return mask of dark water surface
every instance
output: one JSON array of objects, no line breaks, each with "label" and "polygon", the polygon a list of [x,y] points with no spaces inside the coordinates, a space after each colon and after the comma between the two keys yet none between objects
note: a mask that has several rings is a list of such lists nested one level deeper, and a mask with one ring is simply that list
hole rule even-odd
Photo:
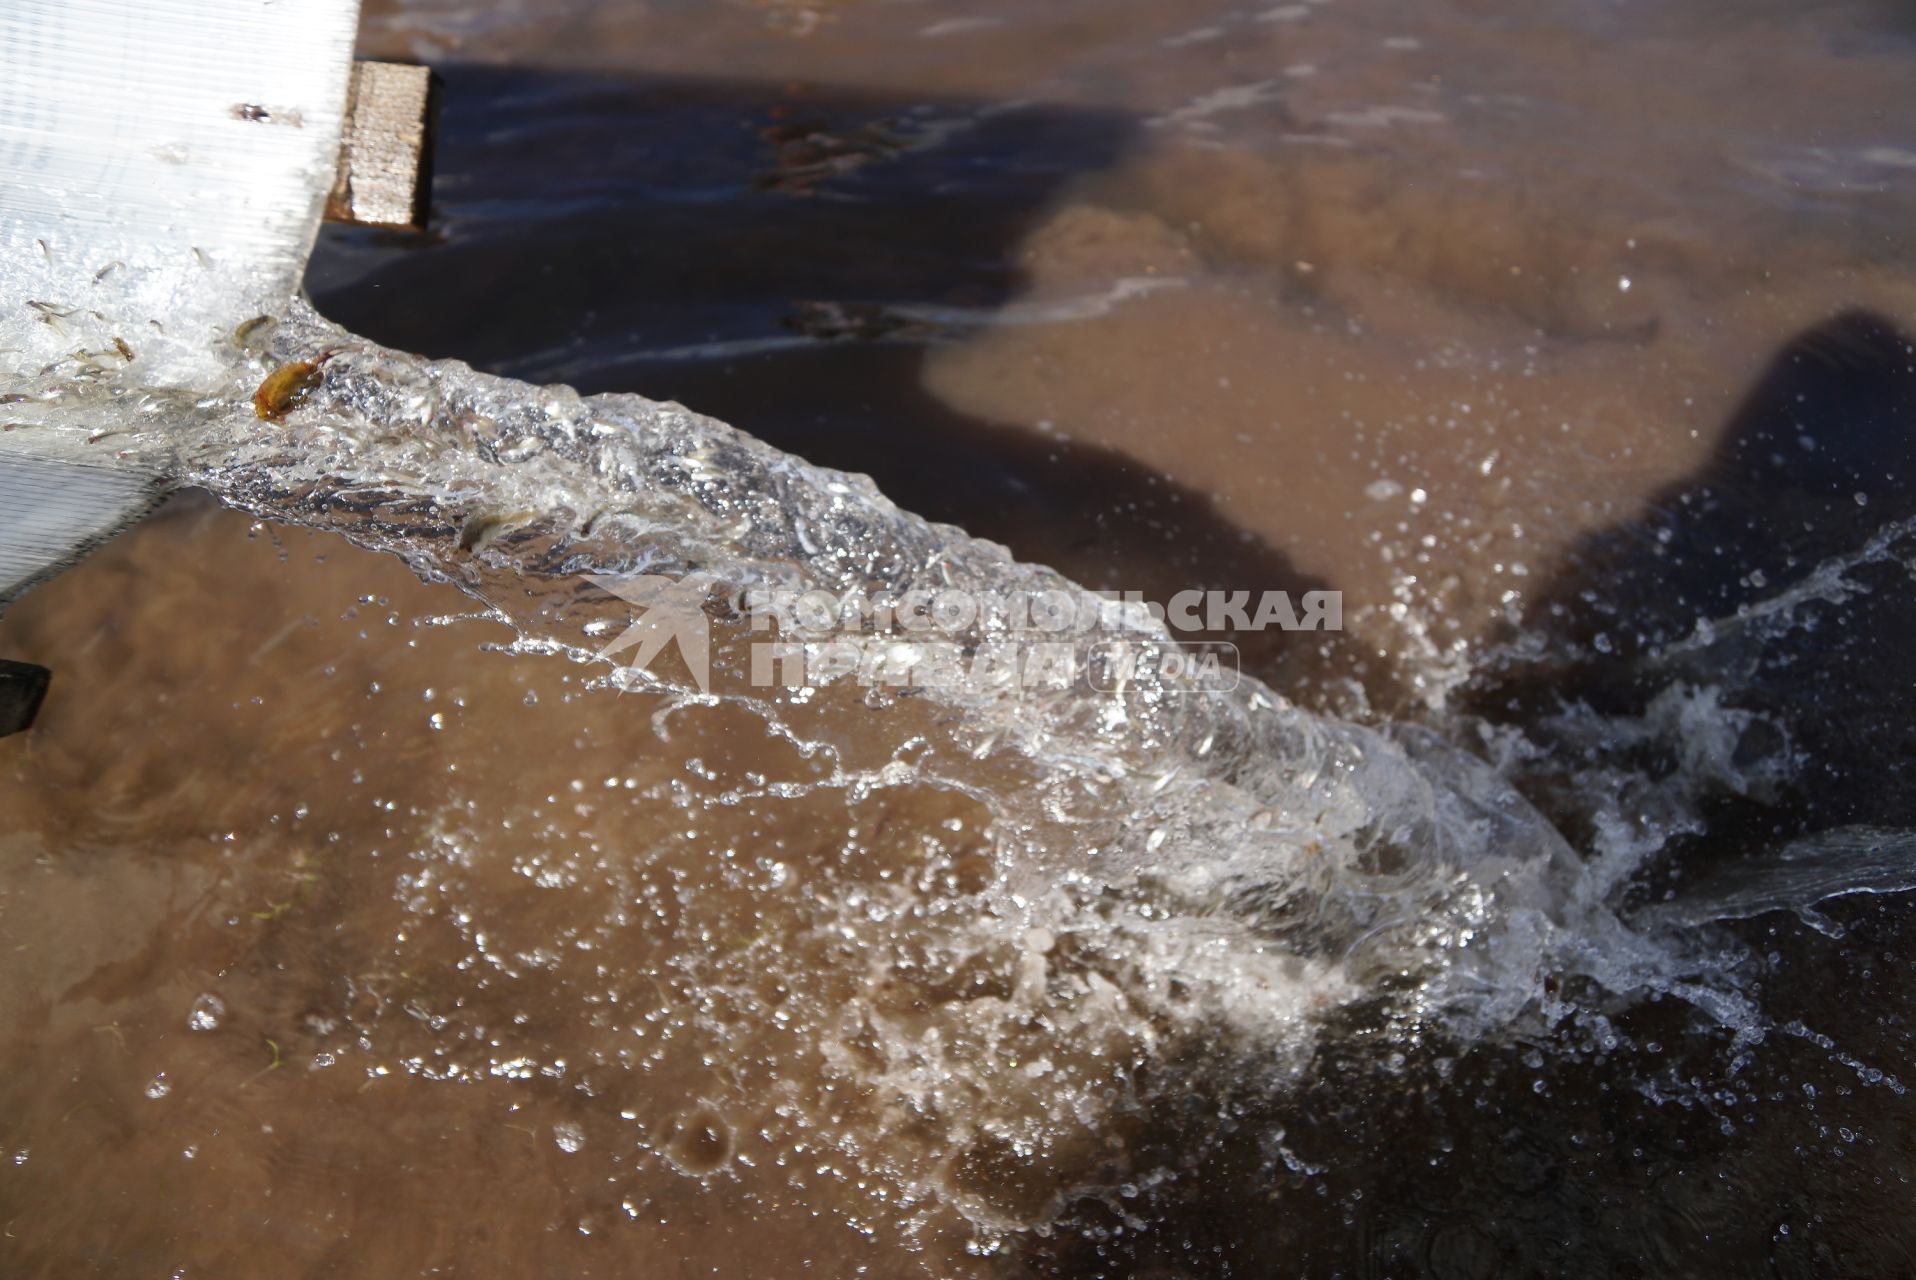
[{"label": "dark water surface", "polygon": [[[749,3],[373,8],[366,48],[431,60],[445,77],[434,230],[423,241],[328,228],[307,280],[320,311],[372,339],[522,378],[676,399],[1097,587],[1340,588],[1347,631],[1247,641],[1245,663],[1302,704],[1367,717],[1423,717],[1500,762],[1590,858],[1641,851],[1619,891],[1645,904],[1835,825],[1916,826],[1911,783],[1916,475],[1916,26],[1897,4],[1509,3]],[[479,653],[502,629],[459,615],[463,598],[346,544],[183,501],[8,614],[0,648],[59,673],[40,728],[0,744],[0,1153],[6,1275],[1916,1276],[1911,1068],[1916,912],[1906,895],[1857,895],[1699,930],[1694,947],[1754,1013],[1711,1016],[1677,992],[1611,992],[1544,974],[1535,1017],[1467,1041],[1378,997],[1345,1008],[1302,1071],[1278,1070],[1205,1037],[1031,1030],[1028,1041],[967,1047],[976,1130],[959,1143],[859,1121],[883,1089],[795,1051],[774,1008],[873,1008],[903,1026],[936,1002],[1009,998],[994,971],[889,986],[829,935],[807,893],[842,902],[904,880],[961,898],[980,858],[975,806],[928,789],[739,806],[739,778],[803,779],[815,764],[721,710],[660,741],[643,697],[611,710],[567,663]],[[1018,1074],[1041,1064],[1108,1095],[1095,1125],[1020,1128]],[[941,1151],[935,1194],[900,1203],[884,1171]]]}]

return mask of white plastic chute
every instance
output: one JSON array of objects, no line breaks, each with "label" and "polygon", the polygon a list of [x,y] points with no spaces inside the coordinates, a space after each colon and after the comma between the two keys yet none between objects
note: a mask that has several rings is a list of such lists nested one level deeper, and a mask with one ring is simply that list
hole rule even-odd
[{"label": "white plastic chute", "polygon": [[357,21],[357,0],[10,0],[0,7],[0,45],[8,68],[0,80],[0,506],[0,605],[141,513],[162,487],[152,468],[131,464],[102,439],[36,429],[6,412],[50,374],[187,395],[216,388],[229,374],[220,349],[252,317],[280,315],[295,296],[336,169]]}]

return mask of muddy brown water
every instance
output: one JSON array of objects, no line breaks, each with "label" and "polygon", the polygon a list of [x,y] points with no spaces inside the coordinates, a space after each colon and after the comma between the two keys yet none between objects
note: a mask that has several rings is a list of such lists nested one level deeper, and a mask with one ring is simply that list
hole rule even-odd
[{"label": "muddy brown water", "polygon": [[[950,1045],[954,1084],[904,1122],[867,1020],[923,1028],[937,1009],[1015,999],[1017,956],[951,974],[912,968],[928,937],[979,911],[980,807],[928,788],[767,798],[822,767],[739,712],[592,690],[568,661],[496,653],[505,631],[394,561],[186,498],[8,612],[0,652],[57,670],[40,726],[0,745],[0,1252],[10,1276],[1916,1275],[1908,1101],[1912,920],[1901,899],[1842,899],[1835,938],[1778,915],[1733,926],[1751,954],[1742,981],[1779,1031],[1748,1047],[1678,1002],[1578,992],[1588,1014],[1527,1038],[1464,1045],[1350,1009],[1303,1074],[1275,1073],[1122,1023],[1026,1026],[1008,1039]],[[1369,715],[1486,715],[1557,752],[1524,772],[1546,807],[1611,756],[1554,740],[1546,722],[1569,699],[1631,715],[1673,677],[1633,662],[1645,646],[1747,603],[1912,510],[1910,329],[1916,326],[1916,30],[1898,5],[1508,4],[764,3],[371,9],[365,51],[427,57],[446,77],[435,233],[424,243],[329,229],[308,280],[325,313],[374,339],[524,377],[678,399],[1099,587],[1340,588],[1348,630],[1246,643],[1245,662],[1306,704]],[[1890,567],[1823,629],[1714,678],[1788,727],[1806,763],[1784,796],[1709,808],[1652,879],[1832,822],[1910,822],[1908,575]],[[1098,1105],[1070,1122],[1020,1111],[1052,1072]],[[836,927],[847,902],[888,914],[882,965]],[[823,706],[815,724],[855,760],[862,716],[921,712]]]}]

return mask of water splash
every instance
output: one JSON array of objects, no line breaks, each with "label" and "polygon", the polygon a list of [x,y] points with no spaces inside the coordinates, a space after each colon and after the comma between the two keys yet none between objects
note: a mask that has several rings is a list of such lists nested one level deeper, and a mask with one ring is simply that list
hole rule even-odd
[{"label": "water splash", "polygon": [[[848,684],[766,689],[750,679],[749,632],[725,599],[750,586],[899,598],[915,590],[1085,595],[1058,574],[892,506],[865,477],[817,469],[679,405],[529,386],[377,348],[300,309],[226,352],[231,381],[210,395],[46,381],[8,407],[12,428],[86,438],[130,464],[161,468],[242,508],[398,555],[422,578],[456,584],[516,635],[511,651],[562,655],[595,669],[597,688],[649,690],[661,739],[683,710],[727,710],[795,749],[803,769],[718,794],[674,793],[683,813],[799,811],[848,851],[870,846],[861,807],[905,793],[963,801],[965,838],[928,842],[928,871],[811,900],[798,927],[829,940],[839,971],[830,983],[760,943],[764,926],[687,963],[685,999],[733,1010],[704,1043],[768,1054],[765,1027],[796,1038],[818,1075],[779,1084],[796,1154],[823,1146],[927,1231],[939,1213],[959,1212],[987,1250],[1003,1232],[1041,1228],[1074,1195],[1110,1195],[1105,1133],[1138,1085],[1133,1064],[1190,1043],[1250,1061],[1273,1088],[1303,1070],[1329,1016],[1382,999],[1403,1023],[1473,1037],[1522,1019],[1562,1017],[1553,976],[1581,972],[1612,990],[1666,989],[1745,1029],[1753,1016],[1688,947],[1626,926],[1609,902],[1655,840],[1641,832],[1586,861],[1490,764],[1423,727],[1368,727],[1310,714],[1252,679],[1224,695],[1151,667],[1112,691],[1084,679],[1090,649],[1113,639],[1168,643],[1161,624],[1120,612],[1073,636],[1076,680],[1042,692],[981,683],[869,694]],[[590,578],[641,573],[714,582],[710,691],[669,667],[613,668],[598,652],[630,612]],[[707,1176],[731,1159],[733,1122],[720,1100],[702,1100],[647,1139],[686,1176]],[[408,882],[422,909],[486,844],[487,832],[450,811]],[[255,415],[253,391],[276,367],[313,363],[318,385],[276,425]],[[415,1053],[396,1067],[437,1079],[555,1067],[524,1060],[448,1065]],[[1002,636],[990,616],[925,636],[977,648]],[[454,913],[469,959],[494,953],[483,922]],[[508,962],[517,979],[554,962],[537,947]],[[1059,1174],[1040,1186],[1007,1174],[1036,1160]],[[631,929],[622,905],[607,903],[606,931]]]}]

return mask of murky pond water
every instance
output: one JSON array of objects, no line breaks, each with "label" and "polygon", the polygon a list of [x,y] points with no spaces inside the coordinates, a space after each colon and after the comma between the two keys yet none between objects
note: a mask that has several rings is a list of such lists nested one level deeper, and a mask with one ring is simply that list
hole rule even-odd
[{"label": "murky pond water", "polygon": [[[200,462],[206,483],[275,522],[185,499],[8,612],[0,652],[57,669],[41,725],[0,745],[2,1255],[17,1275],[1895,1275],[1916,1272],[1909,1204],[1912,920],[1897,831],[1916,825],[1910,749],[1916,286],[1916,30],[1898,7],[1662,4],[830,4],[764,3],[375,8],[366,52],[424,56],[446,77],[435,234],[424,242],[329,230],[308,277],[319,310],[369,339],[519,378],[677,400],[1096,588],[1341,589],[1345,631],[1240,635],[1245,667],[1306,711],[1436,734],[1156,708],[1119,733],[1062,697],[1023,712],[830,687],[798,698],[740,690],[735,620],[717,617],[718,697],[613,682],[583,655],[618,611],[554,583],[645,554],[682,569],[788,562],[820,581],[1001,580],[994,556],[701,434],[713,457],[628,530],[465,511],[464,436],[518,465],[506,393],[451,389],[405,425],[406,392],[458,380],[343,354],[338,412]],[[1435,813],[1412,837],[1327,821],[1321,847],[1285,825],[1316,802],[1322,761],[1379,813]],[[1445,804],[1487,793],[1458,748],[1513,782],[1569,843],[1500,798],[1505,827]],[[807,522],[813,498],[871,536],[872,563]],[[607,476],[568,454],[579,472],[525,471],[570,502]],[[324,475],[282,459],[279,438],[375,470]],[[1212,764],[1203,725],[1268,750]],[[617,420],[555,399],[554,423]]]}]

